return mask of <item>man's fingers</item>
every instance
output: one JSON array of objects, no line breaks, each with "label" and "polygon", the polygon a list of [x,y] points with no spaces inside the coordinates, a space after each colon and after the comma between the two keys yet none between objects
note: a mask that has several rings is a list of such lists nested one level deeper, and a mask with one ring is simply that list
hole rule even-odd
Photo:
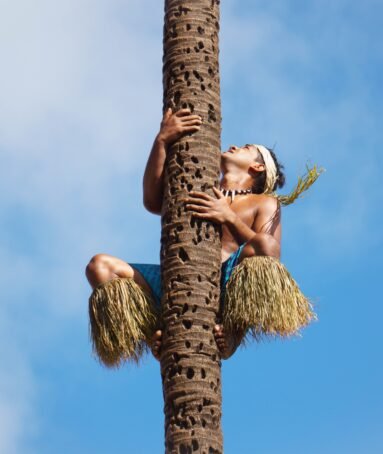
[{"label": "man's fingers", "polygon": [[191,113],[190,109],[186,108],[185,109],[181,109],[178,111],[177,111],[175,115],[178,117],[182,117],[184,116],[191,115]]},{"label": "man's fingers", "polygon": [[183,128],[187,127],[196,126],[200,127],[202,124],[200,120],[190,120],[192,121],[184,122],[181,125],[182,129]]},{"label": "man's fingers", "polygon": [[199,198],[192,196],[185,199],[185,201],[186,204],[195,204],[199,206],[211,207],[212,205],[211,201],[209,199]]},{"label": "man's fingers", "polygon": [[187,204],[186,207],[187,211],[188,210],[194,211],[200,213],[205,213],[208,211],[208,207],[201,205]]},{"label": "man's fingers", "polygon": [[193,211],[192,216],[200,219],[208,219],[209,221],[210,217],[208,213],[202,213],[194,212]]},{"label": "man's fingers", "polygon": [[191,191],[190,194],[193,198],[201,199],[209,201],[213,200],[212,199],[212,197],[204,192],[196,191]]},{"label": "man's fingers", "polygon": [[165,111],[164,118],[165,120],[169,119],[171,117],[172,113],[172,109],[170,108],[169,108]]},{"label": "man's fingers", "polygon": [[191,115],[182,116],[180,119],[180,121],[185,121],[189,120],[198,119],[202,121],[202,117],[200,115],[194,114],[189,114]]},{"label": "man's fingers", "polygon": [[224,197],[222,193],[218,188],[214,187],[213,186],[213,190],[217,197],[218,198],[220,199]]},{"label": "man's fingers", "polygon": [[202,123],[202,118],[198,115],[188,115],[180,118],[180,120],[183,124],[184,123],[197,120]]},{"label": "man's fingers", "polygon": [[182,133],[189,133],[196,132],[200,130],[200,126],[198,125],[194,125],[192,126],[186,126],[182,127]]},{"label": "man's fingers", "polygon": [[182,127],[184,127],[198,125],[198,126],[202,124],[201,120],[199,119],[193,119],[195,120],[191,120],[185,121],[181,123]]}]

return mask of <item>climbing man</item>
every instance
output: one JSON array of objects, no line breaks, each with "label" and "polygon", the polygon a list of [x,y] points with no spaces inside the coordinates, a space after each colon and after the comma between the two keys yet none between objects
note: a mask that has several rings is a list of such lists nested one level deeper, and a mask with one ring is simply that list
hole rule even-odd
[{"label": "climbing man", "polygon": [[[237,348],[248,328],[242,319],[238,322],[234,299],[228,294],[229,307],[225,308],[225,293],[228,282],[233,272],[243,262],[248,264],[250,258],[257,257],[269,258],[264,267],[261,263],[260,277],[266,275],[271,266],[282,267],[279,263],[281,244],[281,215],[280,202],[275,193],[275,189],[283,187],[286,179],[282,171],[283,167],[278,161],[273,151],[261,145],[248,144],[242,147],[232,146],[225,152],[221,154],[221,175],[220,188],[213,188],[214,196],[201,192],[191,192],[185,200],[185,207],[196,218],[222,225],[221,314],[226,311],[235,322],[227,324],[218,323],[214,329],[215,338],[222,359],[228,359]],[[97,343],[97,338],[104,335],[103,317],[95,307],[102,298],[104,302],[116,297],[116,290],[104,291],[104,287],[117,280],[133,281],[154,304],[158,312],[160,308],[161,294],[160,265],[128,264],[124,260],[105,254],[97,254],[91,260],[86,268],[86,276],[93,290],[90,300],[91,306],[91,324],[94,331],[95,347],[101,357],[106,345],[116,341],[116,336],[108,338],[101,347]],[[160,130],[155,139],[146,167],[143,180],[143,202],[147,210],[155,214],[161,215],[164,182],[164,171],[167,149],[170,145],[185,135],[197,132],[202,124],[202,119],[185,108],[174,113],[169,109],[163,117]],[[265,302],[269,305],[266,311],[250,308],[253,312],[257,310],[252,328],[253,334],[257,335],[259,331],[275,334],[287,335],[294,332],[314,317],[309,303],[303,296],[299,308],[286,311],[283,306],[274,311],[272,302]],[[154,319],[147,323],[151,326],[152,333],[145,335],[155,357],[160,359],[162,334]],[[292,314],[287,328],[280,321],[282,312]],[[301,186],[291,198],[294,199],[311,184],[300,180]],[[289,280],[290,292],[295,292],[295,282]],[[267,313],[267,320],[260,320],[258,312]],[[118,298],[130,297],[121,290]],[[115,353],[111,354],[110,363],[114,361]],[[298,322],[295,311],[300,313]],[[102,295],[96,294],[99,290],[103,291]],[[245,299],[250,301],[248,295],[244,295]],[[269,277],[262,277],[266,282]],[[273,270],[273,281],[276,274]],[[252,287],[246,284],[242,287]]]}]

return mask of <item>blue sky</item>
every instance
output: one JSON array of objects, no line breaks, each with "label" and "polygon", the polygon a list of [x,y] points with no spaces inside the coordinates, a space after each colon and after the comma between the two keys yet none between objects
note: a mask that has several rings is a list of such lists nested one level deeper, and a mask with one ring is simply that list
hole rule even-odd
[{"label": "blue sky", "polygon": [[[152,453],[163,452],[162,395],[158,363],[148,357],[140,368],[126,367],[116,372],[105,370],[92,358],[88,339],[87,304],[90,289],[83,275],[87,261],[97,252],[109,253],[133,262],[158,262],[160,220],[144,211],[141,201],[141,179],[148,152],[160,121],[162,96],[161,77],[163,3],[157,0],[68,0],[64,2],[12,0],[0,0],[0,190],[1,265],[0,346],[0,452],[5,454]],[[308,162],[322,164],[328,171],[301,201],[283,211],[283,260],[304,290],[315,302],[320,319],[297,339],[250,345],[223,364],[223,422],[226,453],[295,454],[376,454],[383,451],[382,342],[381,252],[382,244],[381,222],[382,114],[381,76],[383,69],[382,1],[226,0],[222,5],[221,62],[223,116],[223,146],[252,142],[274,146],[286,168],[289,190]]]}]

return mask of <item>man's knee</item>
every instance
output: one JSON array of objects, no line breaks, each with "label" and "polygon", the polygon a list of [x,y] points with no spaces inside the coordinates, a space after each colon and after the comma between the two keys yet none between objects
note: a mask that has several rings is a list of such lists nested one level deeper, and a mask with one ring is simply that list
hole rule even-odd
[{"label": "man's knee", "polygon": [[258,233],[255,237],[248,242],[252,247],[254,249],[255,255],[265,256],[269,256],[279,258],[280,256],[280,245],[278,241],[272,236],[268,234],[262,233]]},{"label": "man's knee", "polygon": [[111,265],[111,261],[110,258],[111,257],[106,254],[96,254],[96,255],[92,257],[86,268],[86,276],[89,278],[87,279],[92,278],[98,275],[101,271],[106,269],[110,269]]},{"label": "man's knee", "polygon": [[104,268],[108,266],[110,261],[109,257],[105,254],[97,254],[91,258],[86,268],[87,273],[88,272],[94,272],[100,269],[100,268]]},{"label": "man's knee", "polygon": [[107,254],[96,254],[90,261],[86,268],[86,276],[91,285],[93,286],[117,277],[124,278],[133,278],[134,274],[134,270],[129,264],[118,258]]}]

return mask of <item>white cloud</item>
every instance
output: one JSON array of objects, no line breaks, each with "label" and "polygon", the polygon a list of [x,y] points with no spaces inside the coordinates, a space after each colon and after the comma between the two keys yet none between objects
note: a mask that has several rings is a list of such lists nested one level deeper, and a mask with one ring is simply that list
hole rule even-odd
[{"label": "white cloud", "polygon": [[[141,172],[160,118],[161,106],[160,100],[162,43],[159,39],[162,27],[162,7],[155,1],[150,2],[151,16],[147,17],[140,1],[93,2],[86,0],[55,3],[45,0],[32,2],[20,1],[2,2],[0,54],[4,70],[0,75],[0,104],[1,191],[9,195],[2,203],[2,212],[22,213],[25,209],[33,216],[20,218],[20,223],[39,225],[42,234],[35,233],[40,243],[44,234],[47,245],[39,252],[56,262],[56,266],[45,271],[50,275],[61,271],[72,277],[73,263],[94,245],[109,237],[109,245],[120,245],[125,235],[114,230],[113,221],[123,202],[124,210],[135,206],[130,195],[140,197],[139,188],[133,187],[141,179],[134,174]],[[68,250],[74,252],[69,258]]]}]

